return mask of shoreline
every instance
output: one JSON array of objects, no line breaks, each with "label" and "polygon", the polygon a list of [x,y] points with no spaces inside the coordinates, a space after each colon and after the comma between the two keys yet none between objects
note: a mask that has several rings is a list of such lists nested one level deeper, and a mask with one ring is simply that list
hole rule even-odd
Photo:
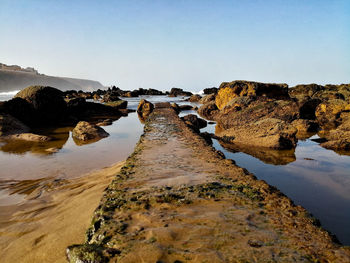
[{"label": "shoreline", "polygon": [[[112,165],[67,181],[51,191],[45,193],[37,199],[31,200],[23,206],[22,211],[14,213],[11,219],[16,222],[2,228],[0,247],[1,251],[1,261],[10,263],[13,262],[66,262],[65,248],[73,242],[83,242],[85,230],[90,223],[91,217],[95,208],[100,200],[103,191],[123,165],[124,161]],[[22,231],[18,233],[19,225],[22,224]]]}]

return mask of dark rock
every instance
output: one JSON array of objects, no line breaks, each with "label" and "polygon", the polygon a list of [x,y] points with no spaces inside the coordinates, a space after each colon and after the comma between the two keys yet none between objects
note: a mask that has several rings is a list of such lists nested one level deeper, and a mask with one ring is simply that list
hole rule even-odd
[{"label": "dark rock", "polygon": [[40,119],[40,124],[52,123],[56,123],[62,119],[65,116],[67,107],[66,103],[63,98],[63,92],[57,89],[51,87],[41,86],[30,86],[17,93],[14,98],[20,98],[24,99],[32,105],[34,109],[37,113]]},{"label": "dark rock", "polygon": [[26,100],[18,97],[19,98],[14,98],[10,100],[3,103],[3,111],[7,113],[16,118],[25,124],[29,126],[33,126],[37,125],[40,121],[40,117],[36,110],[34,109],[33,105]]},{"label": "dark rock", "polygon": [[214,87],[210,88],[207,88],[203,90],[203,92],[205,95],[212,94],[216,94],[218,90],[218,88]]},{"label": "dark rock", "polygon": [[205,127],[207,126],[207,122],[206,121],[202,119],[197,117],[197,115],[191,114],[190,114],[181,118],[186,124],[187,125],[194,130],[198,132],[199,132],[200,129]]},{"label": "dark rock", "polygon": [[17,119],[7,114],[0,114],[0,137],[2,136],[6,136],[14,134],[18,134],[27,132],[30,130],[27,126]]},{"label": "dark rock", "polygon": [[198,111],[199,115],[209,120],[214,120],[215,116],[219,113],[219,111],[215,103],[215,101],[208,102],[210,103],[205,104],[198,109]]},{"label": "dark rock", "polygon": [[183,89],[177,88],[172,88],[168,96],[170,97],[185,96],[192,96],[192,93],[191,92],[183,91]]}]

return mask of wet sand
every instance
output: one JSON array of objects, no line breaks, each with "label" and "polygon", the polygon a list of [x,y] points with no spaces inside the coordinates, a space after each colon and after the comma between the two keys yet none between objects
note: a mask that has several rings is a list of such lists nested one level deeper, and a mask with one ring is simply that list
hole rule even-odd
[{"label": "wet sand", "polygon": [[[51,182],[45,182],[47,186],[53,185],[44,189],[36,189],[27,197],[32,200],[23,203],[19,210],[17,206],[7,206],[2,207],[0,214],[12,214],[11,218],[0,221],[0,254],[1,262],[5,263],[22,262],[66,262],[65,250],[67,246],[73,243],[80,243],[84,242],[84,233],[91,221],[91,217],[102,196],[103,191],[125,162],[120,162],[112,166],[86,175],[76,179],[60,181],[52,179]],[[40,190],[40,194],[36,193]]]}]

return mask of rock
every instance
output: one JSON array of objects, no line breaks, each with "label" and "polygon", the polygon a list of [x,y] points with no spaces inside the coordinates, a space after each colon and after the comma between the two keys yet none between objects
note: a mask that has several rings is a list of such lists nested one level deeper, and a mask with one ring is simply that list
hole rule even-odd
[{"label": "rock", "polygon": [[136,91],[131,91],[127,92],[122,96],[126,97],[138,97],[139,95],[138,91],[134,90]]},{"label": "rock", "polygon": [[16,134],[8,136],[7,138],[10,139],[21,140],[33,142],[45,142],[50,141],[53,139],[47,136],[34,134],[32,133],[19,133],[21,134]]},{"label": "rock", "polygon": [[0,137],[27,132],[30,130],[27,126],[17,119],[7,114],[0,114]]},{"label": "rock", "polygon": [[24,99],[17,97],[19,98],[14,98],[10,100],[3,103],[3,111],[16,118],[25,124],[29,126],[34,126],[40,122],[40,117],[37,112],[34,108],[33,105]]},{"label": "rock", "polygon": [[106,119],[101,121],[95,124],[98,126],[107,126],[112,124],[113,122],[114,121],[110,119]]},{"label": "rock", "polygon": [[20,98],[24,99],[32,105],[35,110],[38,114],[40,119],[40,124],[52,123],[56,123],[60,120],[65,116],[67,107],[66,103],[63,98],[63,92],[57,89],[51,87],[43,86],[31,86],[22,90],[15,95],[15,98]]},{"label": "rock", "polygon": [[326,142],[321,143],[321,146],[325,148],[330,149],[337,151],[350,151],[350,112],[346,112],[346,113],[341,114],[342,123],[335,129],[328,131],[323,131],[319,133],[320,137],[327,140]]},{"label": "rock", "polygon": [[281,100],[290,99],[288,92],[288,84],[271,84],[263,83],[248,81],[234,81],[232,82],[223,82],[220,86],[215,100],[217,106],[220,110],[224,108],[232,99],[236,97],[249,96],[258,97],[263,96],[269,98]]},{"label": "rock", "polygon": [[72,135],[74,139],[76,139],[80,141],[95,141],[109,136],[109,134],[103,129],[102,128],[84,121],[80,121],[72,131]]},{"label": "rock", "polygon": [[343,100],[335,99],[333,99],[322,103],[317,106],[315,114],[318,122],[321,127],[325,129],[333,129],[337,127],[340,123],[339,116],[340,116],[342,112],[350,110],[350,104]]},{"label": "rock", "polygon": [[290,149],[296,146],[296,137],[297,129],[292,126],[284,121],[279,119],[271,118],[267,118],[254,122],[241,123],[241,125],[234,126],[228,129],[221,129],[219,122],[217,125],[215,134],[223,139],[226,143],[233,143],[239,145],[260,147],[264,147],[274,149]]},{"label": "rock", "polygon": [[218,88],[214,87],[210,88],[207,88],[203,90],[203,92],[205,95],[212,94],[216,94],[218,90]]},{"label": "rock", "polygon": [[170,97],[185,96],[192,96],[192,93],[191,92],[183,91],[183,89],[177,88],[172,88],[168,96]]},{"label": "rock", "polygon": [[202,98],[201,99],[199,102],[199,103],[204,104],[208,103],[212,101],[215,101],[215,96],[217,95],[213,94],[208,94],[210,95],[207,95]]},{"label": "rock", "polygon": [[93,95],[93,99],[96,101],[98,101],[102,98],[101,97],[100,95],[96,93],[96,94]]},{"label": "rock", "polygon": [[180,111],[193,110],[193,106],[191,105],[180,105],[179,107]]},{"label": "rock", "polygon": [[199,102],[200,101],[202,97],[200,95],[196,94],[193,95],[185,101],[194,102]]},{"label": "rock", "polygon": [[215,101],[208,102],[210,103],[205,104],[198,109],[198,111],[199,115],[209,120],[214,120],[216,115],[220,112],[219,111],[215,103]]},{"label": "rock", "polygon": [[113,102],[118,101],[120,100],[119,95],[120,97],[119,93],[115,92],[110,92],[106,93],[103,97],[102,102]]},{"label": "rock", "polygon": [[205,127],[207,126],[207,122],[206,121],[202,119],[197,117],[197,115],[191,114],[190,114],[181,118],[186,124],[188,126],[194,130],[194,131],[199,132],[200,129]]},{"label": "rock", "polygon": [[301,119],[315,120],[316,119],[316,115],[315,114],[317,106],[322,102],[320,99],[310,99],[308,98],[301,101],[299,101],[299,115]]},{"label": "rock", "polygon": [[178,104],[174,103],[172,103],[170,104],[172,108],[176,111],[177,115],[180,111],[180,108]]},{"label": "rock", "polygon": [[[109,106],[104,104],[91,102],[86,102],[80,101],[80,103],[74,103],[68,104],[68,108],[67,110],[69,115],[74,119],[81,120],[86,119],[90,119],[93,117],[99,116],[110,117],[119,117],[123,114],[119,111],[123,109],[121,109],[117,107]],[[117,104],[121,103],[121,105],[123,105],[123,101],[119,102],[118,100]],[[77,102],[79,101],[74,101]]]},{"label": "rock", "polygon": [[116,101],[105,103],[105,105],[112,107],[116,109],[126,109],[128,104],[128,102],[123,100],[120,100]]},{"label": "rock", "polygon": [[144,99],[141,99],[139,104],[137,110],[138,113],[141,118],[141,119],[145,120],[150,114],[153,110],[154,109],[154,105],[148,101]]},{"label": "rock", "polygon": [[291,88],[288,90],[290,96],[298,99],[302,100],[306,98],[313,98],[315,94],[319,92],[324,90],[324,87],[320,85],[314,84],[310,84],[304,85],[306,84],[302,84]]},{"label": "rock", "polygon": [[303,119],[299,119],[295,120],[290,124],[298,130],[298,132],[302,133],[317,132],[319,127],[316,121],[314,121]]}]

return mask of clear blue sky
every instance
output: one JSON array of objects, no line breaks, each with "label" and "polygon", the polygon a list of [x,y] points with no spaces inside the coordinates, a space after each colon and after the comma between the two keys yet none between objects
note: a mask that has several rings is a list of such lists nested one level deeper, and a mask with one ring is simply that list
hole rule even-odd
[{"label": "clear blue sky", "polygon": [[25,66],[33,66],[44,74],[85,78],[98,80],[105,85],[115,84],[124,89],[155,88],[164,90],[175,86],[194,91],[213,86],[217,86],[223,81],[242,79],[270,82],[283,82],[293,85],[299,83],[350,83],[350,0],[236,0],[229,1],[209,0],[157,0],[93,1],[81,0],[0,0],[0,62]]}]

